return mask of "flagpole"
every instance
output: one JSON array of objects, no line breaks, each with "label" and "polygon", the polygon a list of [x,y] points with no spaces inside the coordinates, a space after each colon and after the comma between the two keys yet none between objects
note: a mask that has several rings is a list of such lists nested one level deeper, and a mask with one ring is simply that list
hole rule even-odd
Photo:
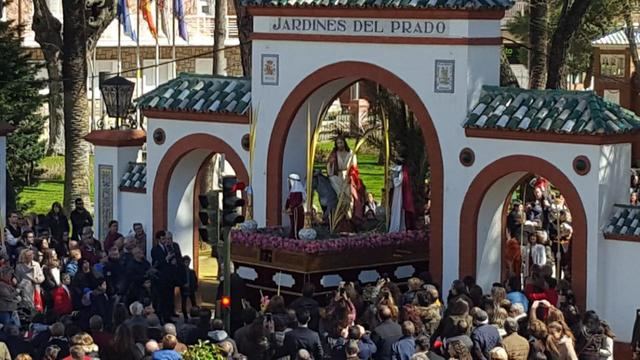
[{"label": "flagpole", "polygon": [[[160,80],[159,66],[160,60],[160,53],[159,40],[157,35],[155,38],[155,73],[154,71],[155,77],[155,83],[156,89],[160,84],[159,85]],[[155,10],[156,20],[155,18],[156,24],[156,29],[159,29],[159,8],[157,0],[156,3]]]},{"label": "flagpole", "polygon": [[[141,0],[137,0],[137,8],[136,6],[137,14],[136,16],[137,22],[136,52],[136,97],[139,98],[142,93],[142,81],[140,81],[141,77],[141,54],[140,47],[141,27],[140,22],[141,24]],[[142,124],[141,113],[138,108],[136,116],[138,119],[138,124]]]},{"label": "flagpole", "polygon": [[177,73],[176,54],[176,23],[175,14],[173,14],[172,19],[172,65],[173,63],[172,69],[173,69],[172,73],[172,77],[175,78]]},{"label": "flagpole", "polygon": [[[118,65],[117,67],[118,73],[119,76],[122,70],[122,59],[121,42],[122,22],[119,22],[117,40],[117,51]],[[120,16],[124,18],[124,15]]]}]

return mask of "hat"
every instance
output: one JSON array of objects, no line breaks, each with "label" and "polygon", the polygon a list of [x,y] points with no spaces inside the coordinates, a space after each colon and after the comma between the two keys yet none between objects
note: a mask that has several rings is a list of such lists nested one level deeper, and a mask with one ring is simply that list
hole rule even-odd
[{"label": "hat", "polygon": [[292,180],[297,181],[301,181],[301,177],[297,174],[296,173],[292,173],[289,175],[289,179]]}]

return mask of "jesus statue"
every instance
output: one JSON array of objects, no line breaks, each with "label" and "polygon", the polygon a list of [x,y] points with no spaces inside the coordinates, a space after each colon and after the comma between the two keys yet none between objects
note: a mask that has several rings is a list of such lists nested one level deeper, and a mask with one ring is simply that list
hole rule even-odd
[{"label": "jesus statue", "polygon": [[362,195],[364,187],[359,177],[356,155],[352,152],[343,136],[339,135],[334,139],[334,147],[329,157],[327,165],[327,172],[333,188],[337,195],[339,200],[347,210],[344,219],[349,220],[353,219],[362,220],[364,209],[364,199]]}]

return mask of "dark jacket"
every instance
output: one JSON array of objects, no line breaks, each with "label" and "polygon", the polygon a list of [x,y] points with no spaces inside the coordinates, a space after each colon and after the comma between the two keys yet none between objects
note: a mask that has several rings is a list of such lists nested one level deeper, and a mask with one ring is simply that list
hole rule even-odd
[{"label": "dark jacket", "polygon": [[68,233],[70,229],[69,222],[67,218],[64,214],[60,214],[56,217],[53,213],[49,213],[47,217],[47,222],[49,226],[51,238],[59,241],[62,239],[62,235],[65,231]]},{"label": "dark jacket", "polygon": [[283,346],[284,352],[283,356],[289,355],[291,359],[295,359],[299,350],[302,349],[306,349],[312,355],[314,359],[323,359],[323,351],[321,342],[318,333],[306,327],[298,327],[286,333]]},{"label": "dark jacket", "polygon": [[86,209],[81,212],[75,209],[71,212],[70,217],[71,223],[73,228],[72,229],[71,240],[79,240],[79,235],[84,227],[89,226],[93,226],[93,220],[90,214]]},{"label": "dark jacket", "polygon": [[401,326],[389,319],[377,326],[372,333],[372,339],[376,345],[377,349],[374,359],[379,360],[386,360],[391,359],[392,353],[392,345],[402,337],[402,333]]},{"label": "dark jacket", "polygon": [[18,304],[19,302],[17,289],[13,286],[0,281],[0,312],[12,312],[17,310]]},{"label": "dark jacket", "polygon": [[486,360],[490,359],[489,352],[495,347],[501,345],[501,339],[498,330],[494,325],[484,324],[476,327],[473,331],[471,336],[474,346],[474,359],[481,360]]}]

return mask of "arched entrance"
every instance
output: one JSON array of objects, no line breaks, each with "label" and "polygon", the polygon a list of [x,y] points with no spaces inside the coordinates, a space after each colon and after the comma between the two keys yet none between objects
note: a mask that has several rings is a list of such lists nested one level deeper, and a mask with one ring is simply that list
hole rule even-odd
[{"label": "arched entrance", "polygon": [[[197,231],[193,231],[194,211],[194,197],[197,186],[196,177],[204,161],[211,158],[212,154],[221,153],[225,154],[226,161],[232,166],[240,181],[248,182],[248,173],[239,155],[224,140],[209,134],[197,133],[186,136],[174,143],[167,151],[160,162],[160,165],[156,174],[153,190],[153,232],[163,229],[176,230],[171,228],[170,215],[177,219],[179,214],[183,221],[184,234],[190,234],[192,241],[188,244],[190,249],[197,249]],[[186,240],[182,242],[183,253],[189,254],[194,251],[185,251]],[[186,206],[182,206],[174,204],[181,199]],[[172,190],[171,195],[169,191],[170,185]]]},{"label": "arched entrance", "polygon": [[412,111],[425,137],[426,149],[430,163],[431,177],[431,204],[430,247],[429,251],[430,269],[434,279],[442,280],[442,266],[443,200],[443,166],[440,146],[436,129],[424,103],[412,88],[401,79],[386,69],[369,63],[351,61],[347,61],[326,66],[309,75],[296,86],[285,101],[275,121],[269,144],[267,175],[267,196],[266,213],[267,225],[273,225],[280,224],[282,219],[282,207],[283,162],[285,149],[289,131],[299,110],[307,98],[324,85],[340,79],[352,79],[351,83],[361,79],[371,80],[385,87],[402,98]]},{"label": "arched entrance", "polygon": [[[486,166],[474,179],[466,193],[461,212],[460,225],[459,276],[471,275],[476,276],[477,270],[479,234],[478,226],[480,217],[502,205],[508,192],[512,191],[513,185],[527,173],[534,173],[545,177],[561,191],[572,211],[574,232],[572,248],[572,266],[573,272],[572,285],[581,309],[584,309],[586,301],[587,259],[587,227],[585,210],[578,192],[573,184],[565,174],[552,164],[538,157],[523,155],[515,155],[502,158]],[[493,218],[493,222],[498,222],[497,227],[502,228],[500,223],[502,212],[500,208],[498,219]]]}]

